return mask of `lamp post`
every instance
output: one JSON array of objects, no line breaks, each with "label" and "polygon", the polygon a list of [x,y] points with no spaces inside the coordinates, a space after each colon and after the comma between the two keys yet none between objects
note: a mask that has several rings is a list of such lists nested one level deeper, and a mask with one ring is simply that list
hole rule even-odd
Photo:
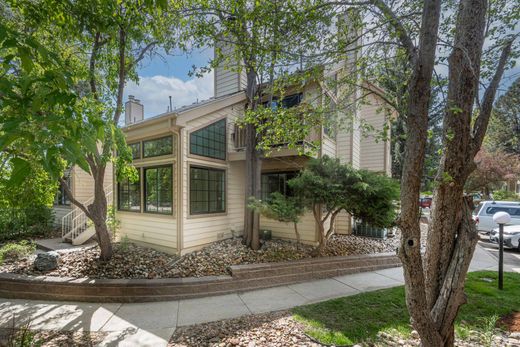
[{"label": "lamp post", "polygon": [[493,221],[499,225],[499,272],[498,287],[501,291],[503,288],[503,234],[504,224],[509,223],[511,219],[510,215],[506,212],[498,212],[493,215]]}]

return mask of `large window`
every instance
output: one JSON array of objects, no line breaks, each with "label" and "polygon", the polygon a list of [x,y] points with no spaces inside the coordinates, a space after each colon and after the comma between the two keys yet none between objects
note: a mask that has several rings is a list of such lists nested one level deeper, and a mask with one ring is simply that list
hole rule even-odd
[{"label": "large window", "polygon": [[190,214],[219,213],[225,212],[225,171],[223,170],[197,167],[190,167]]},{"label": "large window", "polygon": [[118,210],[125,211],[134,211],[138,212],[141,210],[140,201],[141,203],[140,194],[140,181],[131,182],[129,179],[126,179],[118,183]]},{"label": "large window", "polygon": [[263,173],[261,177],[262,199],[269,199],[270,195],[275,192],[278,192],[286,196],[292,196],[293,193],[288,184],[288,181],[296,176],[298,173],[293,171],[291,172]]},{"label": "large window", "polygon": [[145,212],[167,214],[172,214],[173,210],[173,188],[172,165],[166,166],[144,168],[145,196]]},{"label": "large window", "polygon": [[222,119],[201,129],[194,131],[190,134],[190,153],[193,154],[211,158],[225,160],[226,158],[226,120]]},{"label": "large window", "polygon": [[168,136],[162,138],[144,141],[143,142],[143,156],[144,158],[159,156],[173,154],[173,140],[172,136]]}]

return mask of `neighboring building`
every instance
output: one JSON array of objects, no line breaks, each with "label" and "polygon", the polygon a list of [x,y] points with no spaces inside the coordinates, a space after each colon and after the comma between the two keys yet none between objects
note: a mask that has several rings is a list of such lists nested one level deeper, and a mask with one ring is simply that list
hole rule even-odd
[{"label": "neighboring building", "polygon": [[[132,96],[126,103],[124,134],[134,154],[134,165],[139,173],[139,180],[135,182],[124,181],[114,184],[114,202],[117,218],[120,222],[120,234],[126,236],[133,242],[168,252],[182,254],[202,247],[210,243],[242,233],[246,200],[245,191],[245,171],[244,130],[234,125],[237,119],[243,117],[246,103],[244,76],[218,67],[215,71],[215,97],[147,119],[143,118],[143,106]],[[363,168],[390,174],[390,141],[376,139],[375,135],[362,136],[358,125],[363,121],[372,126],[376,132],[385,128],[388,121],[383,111],[383,102],[371,94],[365,102],[356,108],[352,129],[327,129],[319,126],[307,141],[320,143],[316,156],[326,155],[337,158],[358,168]],[[288,192],[287,181],[304,167],[309,158],[286,148],[281,148],[262,161],[262,194],[266,196],[275,191]],[[310,83],[304,88],[287,95],[286,104],[303,102],[324,103],[336,97],[338,92],[327,91],[322,84]],[[271,230],[273,237],[291,239],[295,238],[292,226],[261,217],[261,229]],[[302,242],[315,243],[317,239],[317,226],[311,213],[307,213],[298,224]],[[337,218],[335,228],[337,233],[351,233],[351,218],[345,213]],[[341,67],[323,72],[329,77],[342,73]],[[77,178],[72,183],[76,192],[80,185]]]}]

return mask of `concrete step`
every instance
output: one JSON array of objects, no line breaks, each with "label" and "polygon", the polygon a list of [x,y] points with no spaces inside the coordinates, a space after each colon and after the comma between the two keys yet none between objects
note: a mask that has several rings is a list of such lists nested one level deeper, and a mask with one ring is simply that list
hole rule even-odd
[{"label": "concrete step", "polygon": [[90,226],[76,237],[73,239],[72,240],[72,244],[75,245],[81,245],[88,241],[90,239],[95,235],[95,228],[92,226]]}]

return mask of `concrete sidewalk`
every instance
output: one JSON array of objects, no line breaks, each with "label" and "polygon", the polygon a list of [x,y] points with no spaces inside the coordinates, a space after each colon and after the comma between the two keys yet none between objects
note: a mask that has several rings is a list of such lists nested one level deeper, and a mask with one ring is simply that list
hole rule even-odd
[{"label": "concrete sidewalk", "polygon": [[[384,288],[400,285],[404,284],[402,268],[390,269],[368,272],[248,292],[194,299],[152,303],[122,304],[99,304],[18,300],[0,299],[0,327],[10,327],[14,315],[18,326],[31,321],[31,329],[79,331],[101,331],[109,333],[100,346],[165,346],[177,327],[238,317],[244,315],[288,309],[297,306]],[[496,259],[478,246],[469,271],[496,269]]]}]

